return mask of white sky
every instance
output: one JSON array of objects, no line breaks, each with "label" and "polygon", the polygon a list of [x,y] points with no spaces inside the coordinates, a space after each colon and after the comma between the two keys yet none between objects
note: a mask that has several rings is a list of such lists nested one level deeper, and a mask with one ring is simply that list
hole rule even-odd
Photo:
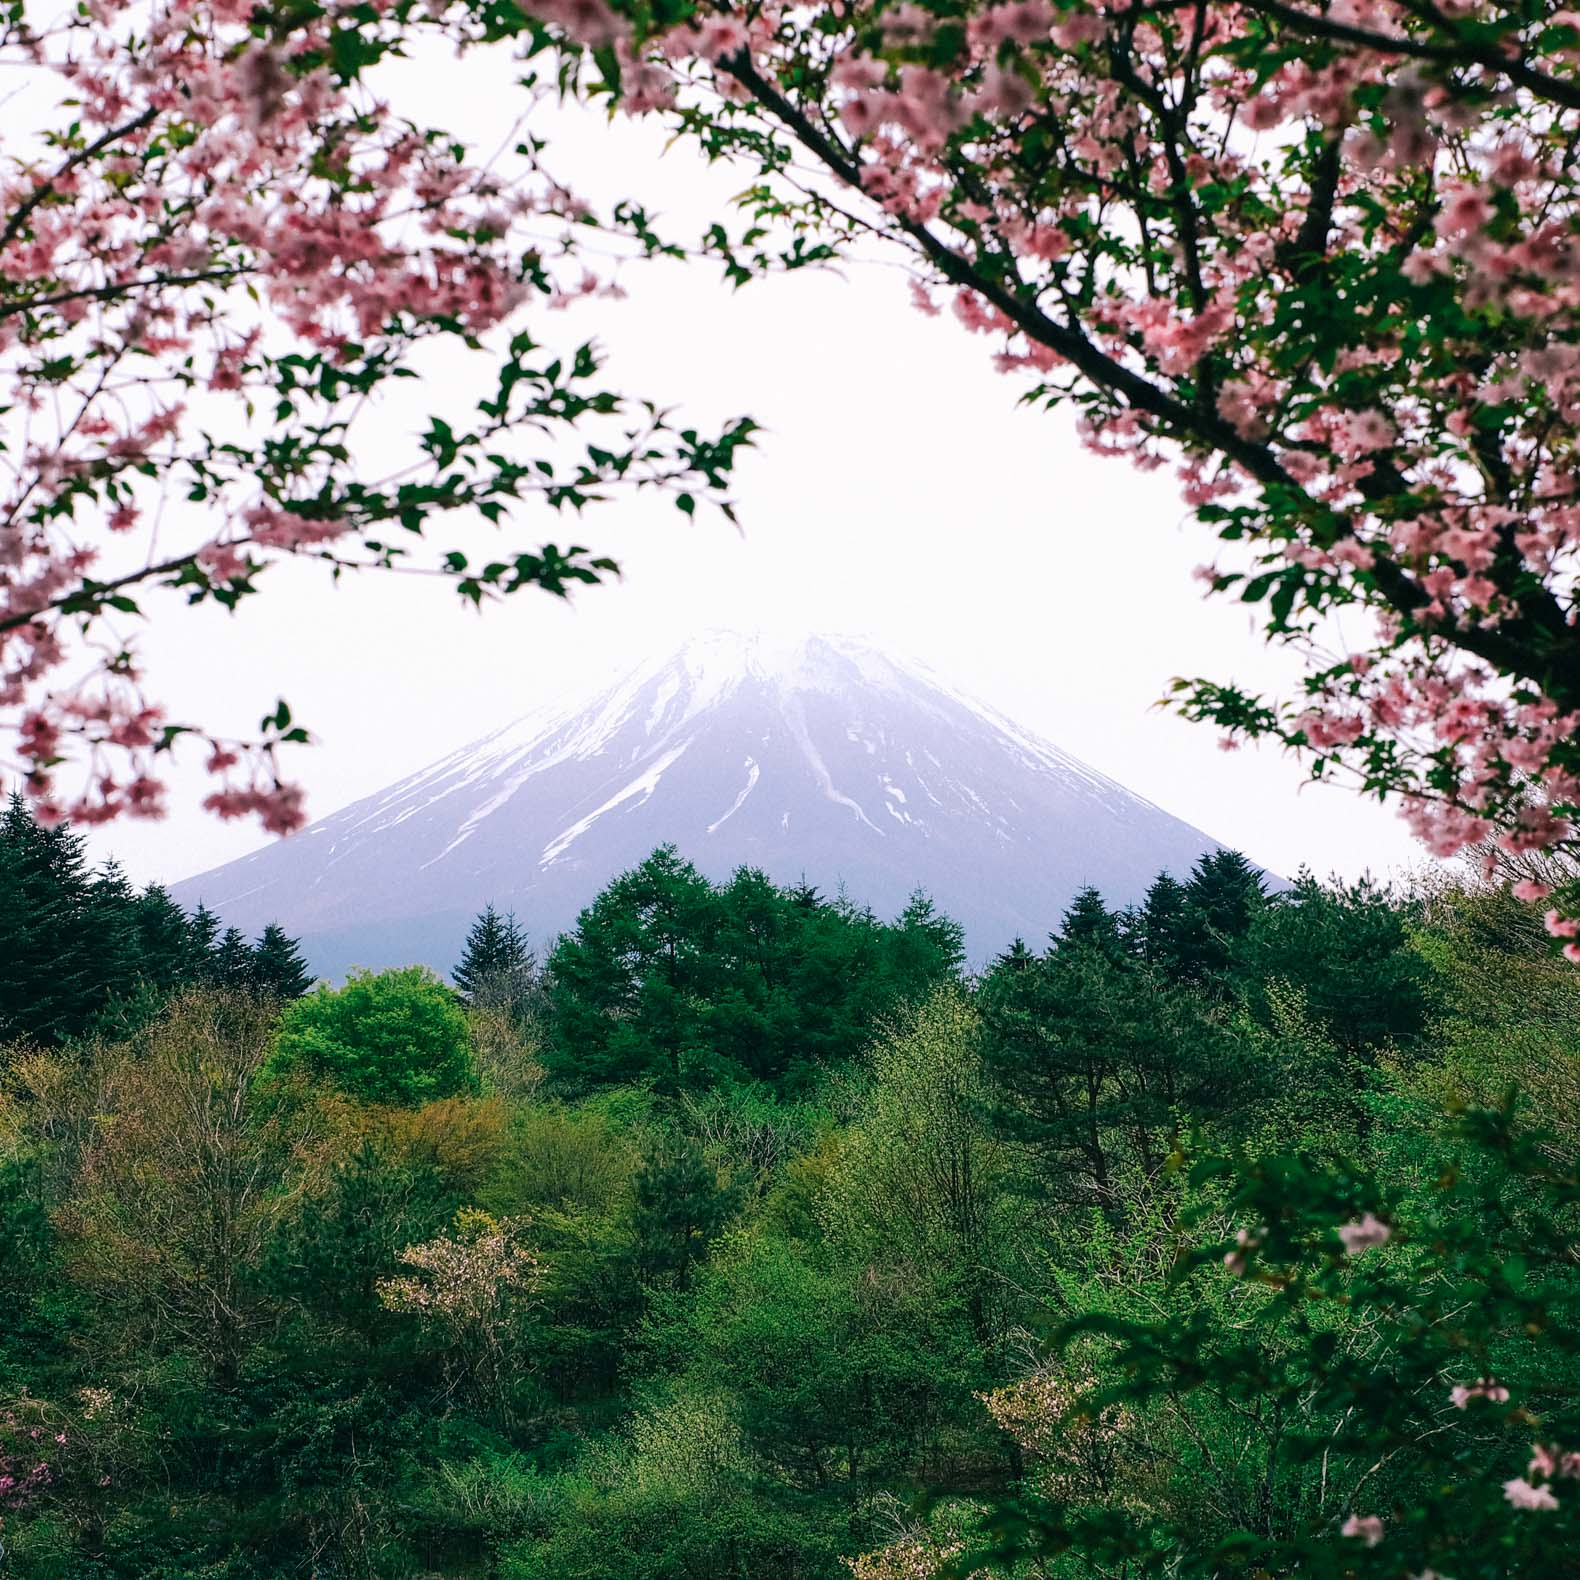
[{"label": "white sky", "polygon": [[[1220,752],[1215,733],[1152,708],[1174,674],[1202,674],[1278,690],[1296,673],[1290,658],[1263,649],[1244,610],[1202,597],[1190,569],[1213,556],[1211,537],[1189,523],[1170,477],[1085,454],[1067,417],[1017,408],[1018,384],[991,371],[988,343],[910,307],[902,275],[879,267],[785,277],[731,293],[712,264],[635,265],[621,276],[631,296],[526,318],[536,334],[569,344],[595,335],[609,354],[608,383],[662,400],[703,429],[748,411],[768,428],[736,479],[742,532],[703,514],[691,525],[658,497],[602,506],[578,523],[526,514],[507,543],[577,540],[621,558],[624,582],[581,594],[568,609],[533,591],[477,615],[440,584],[370,577],[335,588],[308,566],[276,569],[238,614],[177,610],[143,638],[156,686],[173,710],[245,730],[282,695],[320,742],[292,760],[317,816],[377,789],[540,703],[715,624],[861,632],[914,656],[1111,776],[1274,870],[1388,874],[1423,860],[1393,813],[1342,788],[1306,785],[1298,765],[1273,749]],[[635,192],[685,235],[740,184],[678,145],[665,153],[653,127],[572,123],[563,170],[593,200]],[[197,809],[203,775],[178,774],[169,818],[158,824],[112,826],[94,836],[96,854],[117,853],[136,880],[176,881],[262,844],[252,825],[221,825]],[[397,109],[492,144],[507,118],[511,91],[501,68],[424,61],[390,84]],[[476,363],[435,363],[425,396],[466,410]],[[372,418],[392,440],[417,412],[391,407]]]}]

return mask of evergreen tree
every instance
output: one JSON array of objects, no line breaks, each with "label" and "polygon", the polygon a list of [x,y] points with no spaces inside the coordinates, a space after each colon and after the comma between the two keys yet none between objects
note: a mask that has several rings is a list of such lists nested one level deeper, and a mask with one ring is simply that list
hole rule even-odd
[{"label": "evergreen tree", "polygon": [[385,1352],[394,1344],[400,1326],[392,1326],[377,1296],[377,1284],[397,1262],[401,1249],[441,1231],[459,1204],[432,1161],[397,1159],[365,1139],[337,1165],[324,1190],[307,1196],[294,1216],[286,1218],[268,1251],[262,1281],[300,1302],[324,1321],[350,1327],[368,1345],[376,1339]]},{"label": "evergreen tree", "polygon": [[1159,873],[1150,886],[1135,919],[1135,934],[1140,954],[1147,963],[1172,982],[1185,977],[1185,962],[1189,948],[1188,935],[1193,923],[1189,896],[1185,887],[1165,870]]},{"label": "evergreen tree", "polygon": [[1009,948],[998,955],[993,961],[991,970],[993,974],[1023,971],[1035,963],[1037,957],[1022,938],[1017,935]]},{"label": "evergreen tree", "polygon": [[817,888],[804,877],[786,891],[787,898],[792,906],[799,909],[809,911],[815,910],[825,903]]},{"label": "evergreen tree", "polygon": [[252,984],[262,992],[277,999],[286,1000],[299,998],[308,991],[313,979],[300,952],[297,941],[288,936],[278,924],[271,922],[264,929],[254,950],[252,964]]},{"label": "evergreen tree", "polygon": [[1366,878],[1353,885],[1323,884],[1303,870],[1293,888],[1258,910],[1247,933],[1234,944],[1231,971],[1238,993],[1261,1022],[1271,1023],[1267,999],[1269,983],[1285,983],[1299,990],[1307,1011],[1341,1049],[1353,1054],[1390,1045],[1409,1049],[1424,1031],[1431,1008],[1430,966],[1412,941],[1412,928],[1419,919],[1419,906],[1402,902]]},{"label": "evergreen tree", "polygon": [[697,1144],[689,1138],[670,1137],[646,1160],[635,1178],[634,1217],[637,1265],[645,1282],[663,1281],[684,1288],[693,1267],[706,1255],[708,1242],[719,1233],[736,1205],[734,1193],[720,1183],[716,1170],[708,1163]]},{"label": "evergreen tree", "polygon": [[135,915],[141,978],[150,986],[166,992],[196,980],[190,918],[161,885],[151,884],[136,898]]},{"label": "evergreen tree", "polygon": [[1265,885],[1256,869],[1240,852],[1223,848],[1199,858],[1186,889],[1192,924],[1187,930],[1183,942],[1181,967],[1187,976],[1197,979],[1220,977],[1228,966],[1234,943],[1248,932],[1253,919],[1266,902]]},{"label": "evergreen tree", "polygon": [[1178,1107],[1204,1119],[1231,1110],[1241,1094],[1233,1049],[1211,1016],[1209,1001],[1198,990],[1171,986],[1143,962],[1115,954],[1111,932],[1089,903],[1080,907],[1081,926],[1041,957],[1006,956],[983,980],[978,998],[983,1020],[982,1067],[996,1091],[995,1116],[998,1128],[1035,1158],[1034,1188],[1066,1204],[1098,1207],[1111,1218],[1120,1219],[1137,1180],[1155,1178],[1168,1153]]},{"label": "evergreen tree", "polygon": [[191,980],[212,984],[218,981],[217,962],[220,934],[220,918],[204,904],[200,903],[189,919],[187,947]]},{"label": "evergreen tree", "polygon": [[142,978],[142,965],[138,897],[116,860],[111,859],[90,880],[83,907],[87,968],[82,1007],[86,1017],[106,1005],[132,996]]},{"label": "evergreen tree", "polygon": [[502,916],[490,902],[474,922],[468,934],[461,961],[450,974],[463,999],[475,1006],[495,1006],[516,1013],[523,1011],[536,992],[535,958],[529,948],[526,933],[518,924],[513,912]]},{"label": "evergreen tree", "polygon": [[918,894],[892,925],[842,896],[828,903],[806,884],[781,890],[761,871],[741,867],[724,886],[714,886],[671,847],[662,847],[637,867],[615,879],[557,943],[547,965],[554,1036],[544,1060],[556,1074],[580,1084],[650,1078],[665,1091],[749,1079],[792,1090],[814,1083],[825,1066],[860,1054],[877,1019],[903,1001],[918,1002],[959,972],[961,929]]},{"label": "evergreen tree", "polygon": [[254,950],[237,928],[231,927],[224,932],[213,956],[214,982],[221,986],[239,989],[250,989],[254,983]]},{"label": "evergreen tree", "polygon": [[892,957],[902,995],[912,1002],[918,1002],[940,982],[957,975],[964,962],[964,930],[960,924],[938,911],[932,899],[918,888],[913,892],[895,924]]},{"label": "evergreen tree", "polygon": [[76,1033],[85,1021],[85,1005],[93,989],[85,917],[89,885],[82,841],[65,825],[46,829],[39,824],[20,794],[12,794],[0,816],[0,1039],[32,1038],[53,1043]]},{"label": "evergreen tree", "polygon": [[1116,963],[1128,954],[1119,916],[1110,911],[1098,890],[1090,885],[1081,889],[1065,913],[1054,941],[1058,949],[1083,948],[1093,950]]},{"label": "evergreen tree", "polygon": [[556,1034],[550,1065],[575,1078],[602,1083],[652,1077],[672,1090],[689,1077],[687,1054],[706,1044],[700,1029],[700,1010],[721,967],[715,946],[719,906],[713,887],[671,846],[662,846],[638,866],[614,879],[580,916],[575,930],[559,939],[550,961]]}]

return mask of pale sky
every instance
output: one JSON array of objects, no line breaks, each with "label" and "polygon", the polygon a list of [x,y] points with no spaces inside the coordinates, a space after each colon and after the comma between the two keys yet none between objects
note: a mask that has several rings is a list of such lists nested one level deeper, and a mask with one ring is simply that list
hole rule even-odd
[{"label": "pale sky", "polygon": [[[177,610],[142,639],[155,680],[173,712],[244,730],[284,695],[320,743],[291,759],[318,816],[378,789],[527,710],[714,625],[857,632],[911,655],[1131,788],[1274,870],[1389,874],[1424,861],[1393,812],[1337,787],[1307,785],[1297,764],[1274,749],[1221,752],[1214,733],[1154,709],[1173,674],[1202,674],[1285,691],[1296,671],[1289,656],[1266,651],[1240,607],[1203,598],[1190,570],[1214,555],[1211,537],[1188,521],[1171,478],[1084,453],[1068,416],[1017,408],[1018,384],[992,371],[987,343],[909,306],[903,275],[878,266],[776,279],[733,293],[706,262],[633,266],[621,275],[628,301],[593,300],[561,315],[526,309],[535,334],[566,345],[595,336],[608,352],[611,385],[659,399],[702,428],[748,412],[767,428],[736,478],[741,530],[701,513],[692,525],[657,497],[599,507],[578,523],[525,512],[507,542],[582,541],[623,561],[624,582],[580,594],[569,608],[531,591],[477,615],[440,584],[369,577],[333,588],[311,567],[280,567],[238,614]],[[679,146],[664,151],[654,127],[567,122],[565,172],[594,200],[635,191],[683,232],[742,184]],[[203,775],[177,774],[170,816],[159,824],[113,826],[94,836],[95,854],[117,853],[137,881],[181,879],[264,843],[251,824],[223,826],[197,809]],[[491,143],[503,126],[509,78],[427,61],[390,85],[398,109]],[[476,364],[435,362],[424,396],[466,410]],[[388,407],[372,417],[372,443],[412,425],[419,410]]]}]

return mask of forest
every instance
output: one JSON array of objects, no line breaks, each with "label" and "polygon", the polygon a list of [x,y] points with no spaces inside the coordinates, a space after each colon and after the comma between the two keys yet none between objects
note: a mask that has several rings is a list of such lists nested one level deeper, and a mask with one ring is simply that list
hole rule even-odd
[{"label": "forest", "polygon": [[1495,1576],[1572,1574],[1580,1452],[1580,1284],[1575,1263],[1580,1127],[1580,983],[1533,906],[1504,885],[1439,877],[1402,890],[1299,879],[1279,886],[1225,850],[1120,909],[1088,889],[1037,938],[969,970],[959,929],[919,893],[897,917],[747,869],[714,883],[668,847],[608,884],[563,937],[538,941],[490,906],[458,945],[451,983],[419,965],[311,987],[297,944],[278,926],[253,942],[87,861],[70,826],[45,829],[15,800],[0,821],[0,1566],[5,1580],[281,1580],[298,1576],[551,1580],[915,1580],[951,1576]]}]

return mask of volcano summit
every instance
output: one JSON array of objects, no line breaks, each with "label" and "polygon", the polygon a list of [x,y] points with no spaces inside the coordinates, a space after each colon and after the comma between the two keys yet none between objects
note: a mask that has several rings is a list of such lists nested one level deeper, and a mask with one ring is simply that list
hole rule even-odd
[{"label": "volcano summit", "polygon": [[750,864],[783,883],[805,878],[893,915],[918,886],[965,926],[970,957],[979,961],[1020,935],[1040,941],[1082,884],[1095,884],[1113,904],[1136,900],[1160,868],[1181,876],[1217,842],[916,667],[854,639],[819,637],[784,645],[734,633],[708,633],[661,660],[640,666],[594,699],[541,708],[289,838],[175,887],[183,904],[206,903],[249,933],[275,918],[301,937],[313,968],[322,974],[422,960],[444,970],[456,959],[469,920],[486,902],[514,910],[540,944],[568,925],[609,879],[667,841],[713,878]]}]

